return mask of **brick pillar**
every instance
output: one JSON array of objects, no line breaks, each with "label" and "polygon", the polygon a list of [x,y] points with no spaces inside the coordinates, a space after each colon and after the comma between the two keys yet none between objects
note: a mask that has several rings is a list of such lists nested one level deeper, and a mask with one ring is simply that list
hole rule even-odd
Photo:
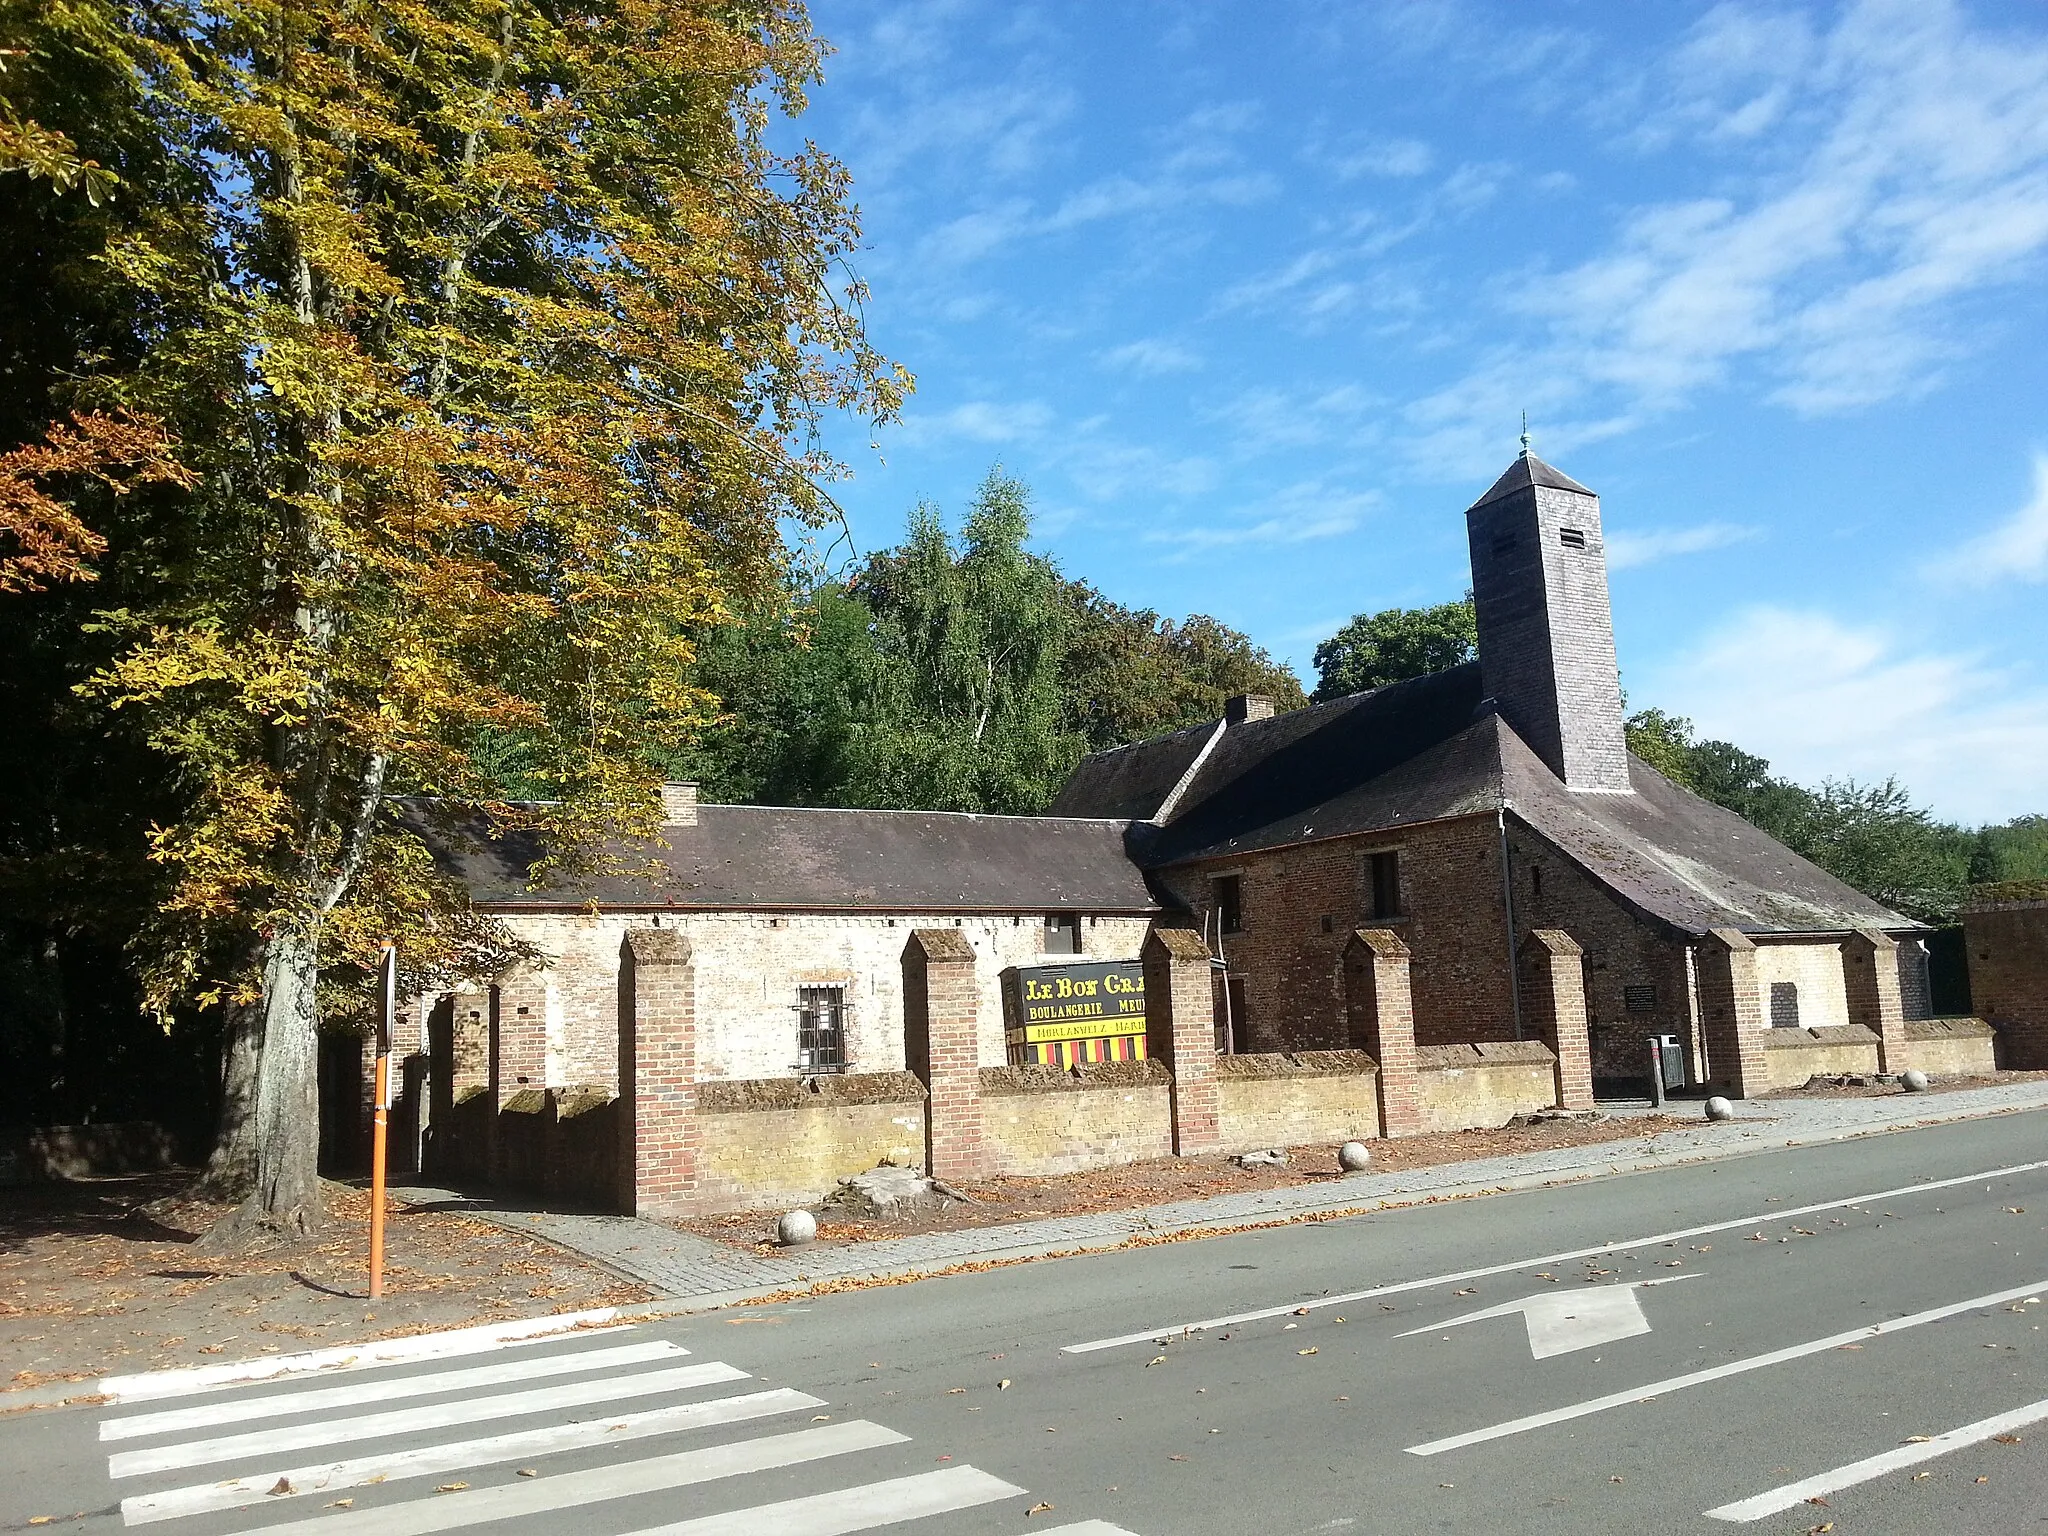
[{"label": "brick pillar", "polygon": [[541,1090],[544,1082],[545,1036],[544,990],[538,978],[515,968],[500,978],[489,993],[489,1091],[488,1168],[491,1181],[500,1181],[507,1172],[507,1151],[500,1121],[508,1101],[525,1089]]},{"label": "brick pillar", "polygon": [[904,1033],[907,1068],[923,1081],[928,1095],[926,1118],[926,1171],[933,1178],[971,1180],[985,1176],[988,1168],[980,1078],[979,1001],[973,946],[959,929],[950,929],[914,929],[902,954],[905,1020]]},{"label": "brick pillar", "polygon": [[1172,1071],[1173,1147],[1176,1156],[1193,1156],[1217,1150],[1222,1145],[1216,1067],[1214,998],[1209,951],[1200,937],[1189,929],[1153,928],[1142,948],[1146,1011],[1148,1057],[1163,1061]]},{"label": "brick pillar", "polygon": [[698,1196],[697,1170],[700,1130],[696,1109],[697,1062],[694,969],[687,936],[673,929],[631,929],[622,941],[618,1006],[618,1102],[617,1207],[625,1215],[669,1216],[695,1214]]},{"label": "brick pillar", "polygon": [[1849,1021],[1866,1027],[1879,1036],[1879,1071],[1890,1073],[1902,1072],[1907,1067],[1903,1001],[1900,984],[1899,944],[1880,930],[1864,929],[1853,932],[1841,946]]},{"label": "brick pillar", "polygon": [[1420,1099],[1414,1032],[1409,948],[1395,932],[1385,929],[1361,929],[1353,932],[1343,954],[1343,971],[1349,1046],[1370,1056],[1376,1062],[1381,1136],[1392,1137],[1419,1134],[1425,1128]]},{"label": "brick pillar", "polygon": [[1702,1015],[1702,1033],[1712,1079],[1738,1099],[1764,1091],[1769,1084],[1764,1049],[1764,1022],[1754,943],[1737,929],[1719,928],[1711,930],[1700,947],[1697,975]]},{"label": "brick pillar", "polygon": [[1562,930],[1534,930],[1523,952],[1525,963],[1523,999],[1525,1017],[1533,1023],[1539,1037],[1555,1054],[1556,1105],[1562,1109],[1591,1109],[1594,1105],[1588,1036],[1583,954],[1581,946]]}]

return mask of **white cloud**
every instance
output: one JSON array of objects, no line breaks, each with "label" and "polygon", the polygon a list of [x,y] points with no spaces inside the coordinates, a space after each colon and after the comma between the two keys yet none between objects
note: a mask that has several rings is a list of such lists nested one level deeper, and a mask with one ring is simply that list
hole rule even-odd
[{"label": "white cloud", "polygon": [[1381,139],[1342,150],[1333,155],[1331,167],[1341,180],[1350,180],[1366,176],[1404,178],[1423,175],[1431,169],[1435,160],[1434,152],[1426,142],[1408,138]]},{"label": "white cloud", "polygon": [[[1568,269],[1524,279],[1507,303],[1533,330],[1469,378],[1420,403],[1417,423],[1469,439],[1476,422],[1427,421],[1491,373],[1517,381],[1559,381],[1562,411],[1597,420],[1630,420],[1680,405],[1697,392],[1735,382],[1803,415],[1838,413],[1921,392],[1939,382],[1941,365],[1963,352],[1961,301],[2038,276],[2048,255],[2048,47],[2036,36],[1976,27],[1954,0],[1853,0],[1823,32],[1798,17],[1746,5],[1722,5],[1706,15],[1642,93],[1660,103],[1636,138],[1645,153],[1696,156],[1698,194],[1627,209],[1602,249]],[[1417,456],[1436,472],[1477,467],[1443,462],[1443,441],[1424,444]],[[1667,180],[1686,174],[1682,164],[1658,168]]]},{"label": "white cloud", "polygon": [[1174,518],[1148,530],[1141,536],[1146,544],[1171,547],[1177,560],[1225,549],[1303,544],[1341,536],[1353,531],[1379,500],[1376,494],[1337,490],[1321,482],[1311,481],[1291,485],[1245,511],[1238,520],[1198,524]]},{"label": "white cloud", "polygon": [[1942,567],[1941,575],[1959,584],[1985,584],[2004,579],[2031,581],[2048,580],[2048,454],[2035,454],[2033,462],[2034,483],[2032,499],[2015,511],[2005,522],[1963,545]]},{"label": "white cloud", "polygon": [[1641,531],[1608,530],[1605,541],[1607,564],[1612,571],[1648,565],[1668,558],[1715,550],[1757,537],[1760,531],[1753,527],[1722,522],[1710,522],[1689,527]]},{"label": "white cloud", "polygon": [[1200,356],[1184,346],[1157,338],[1144,338],[1105,351],[1100,357],[1101,365],[1112,370],[1128,372],[1144,377],[1198,370],[1202,364]]},{"label": "white cloud", "polygon": [[899,443],[917,448],[945,441],[965,441],[1000,444],[1030,439],[1041,435],[1054,418],[1050,407],[1039,401],[1004,403],[979,400],[966,402],[944,411],[907,413],[894,431]]},{"label": "white cloud", "polygon": [[1893,775],[1939,815],[1968,822],[1999,820],[2043,809],[2048,797],[2039,765],[2048,759],[2048,691],[2035,680],[1996,669],[1974,655],[1910,650],[1895,633],[1875,626],[1854,628],[1824,613],[1758,606],[1739,614],[1674,662],[1650,670],[1644,699],[1692,719],[1703,737],[1727,739],[1772,761],[1773,771],[1807,784],[1829,777],[1880,780]]}]

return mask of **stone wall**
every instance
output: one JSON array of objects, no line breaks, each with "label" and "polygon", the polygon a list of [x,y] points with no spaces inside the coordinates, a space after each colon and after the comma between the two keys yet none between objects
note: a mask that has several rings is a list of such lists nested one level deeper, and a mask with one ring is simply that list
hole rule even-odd
[{"label": "stone wall", "polygon": [[1902,1069],[1917,1069],[1931,1076],[1985,1076],[1996,1069],[1997,1031],[1985,1021],[1975,1018],[1925,1018],[1908,1020],[1905,1027],[1906,1043]]},{"label": "stone wall", "polygon": [[700,1085],[697,1105],[701,1129],[698,1157],[699,1207],[706,1212],[808,1205],[830,1193],[840,1180],[888,1161],[914,1165],[924,1158],[926,1101],[923,1086],[905,1071],[806,1079],[727,1080]]},{"label": "stone wall", "polygon": [[1381,1132],[1375,1064],[1364,1052],[1348,1050],[1220,1057],[1217,1067],[1221,1151],[1234,1152],[1376,1138]]},{"label": "stone wall", "polygon": [[1089,1170],[1173,1154],[1171,1075],[1162,1062],[1148,1061],[1087,1064],[1066,1070],[1048,1066],[994,1067],[981,1070],[981,1099],[988,1172],[1025,1176],[1043,1176]]},{"label": "stone wall", "polygon": [[[903,1066],[901,968],[902,947],[913,929],[957,926],[953,915],[906,915],[563,911],[499,914],[510,929],[538,948],[549,963],[530,978],[508,977],[500,990],[529,986],[547,1034],[541,1064],[547,1087],[586,1082],[616,1085],[616,1008],[620,943],[626,931],[659,922],[689,939],[696,973],[699,1076],[703,1079],[759,1080],[793,1072],[797,1057],[797,991],[804,986],[845,987],[847,1048],[855,1071],[893,1071]],[[992,1065],[1005,1061],[999,977],[1004,967],[1042,963],[1043,916],[1022,914],[959,918],[957,925],[977,952],[982,1061]],[[1135,960],[1150,923],[1145,916],[1099,915],[1082,919],[1082,956],[1061,958]]]},{"label": "stone wall", "polygon": [[2005,1067],[2027,1070],[2048,1069],[2048,881],[1992,888],[1998,894],[1965,902],[1962,914],[1972,1009],[2001,1030]]},{"label": "stone wall", "polygon": [[1765,1090],[1798,1087],[1815,1075],[1873,1074],[1879,1071],[1879,1036],[1860,1026],[1844,1024],[1807,1029],[1771,1028],[1762,1032],[1766,1075]]},{"label": "stone wall", "polygon": [[[1500,869],[1498,824],[1490,813],[1177,867],[1159,875],[1174,897],[1195,915],[1197,929],[1215,938],[1211,879],[1235,873],[1241,880],[1243,931],[1220,939],[1229,971],[1245,979],[1247,1016],[1236,1047],[1245,1053],[1345,1049],[1348,1043],[1341,961],[1349,936],[1361,926],[1395,931],[1411,950],[1415,1035],[1420,1044],[1515,1038]],[[1401,914],[1389,920],[1373,916],[1369,855],[1398,852]]]},{"label": "stone wall", "polygon": [[1555,1102],[1555,1056],[1546,1046],[1534,1041],[1418,1046],[1418,1079],[1424,1131],[1501,1127],[1517,1115],[1552,1107]]}]

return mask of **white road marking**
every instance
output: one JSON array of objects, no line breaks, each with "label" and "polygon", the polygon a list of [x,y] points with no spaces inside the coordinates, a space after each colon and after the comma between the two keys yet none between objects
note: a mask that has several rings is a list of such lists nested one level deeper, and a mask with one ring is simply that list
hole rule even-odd
[{"label": "white road marking", "polygon": [[2048,1399],[2022,1408],[1971,1423],[1916,1444],[1910,1444],[1705,1512],[1707,1517],[1737,1523],[1755,1521],[1905,1467],[1936,1458],[2005,1433],[2048,1419]]},{"label": "white road marking", "polygon": [[361,1440],[496,1418],[539,1413],[743,1379],[749,1374],[720,1361],[671,1369],[422,1406],[122,1452],[109,1457],[109,1476],[119,1478],[343,1441]]},{"label": "white road marking", "polygon": [[1699,1278],[1697,1273],[1573,1290],[1552,1290],[1492,1306],[1396,1335],[1404,1338],[1466,1324],[1522,1313],[1533,1359],[1541,1359],[1652,1332],[1636,1292],[1643,1288]]},{"label": "white road marking", "polygon": [[[221,1481],[191,1485],[124,1499],[121,1507],[125,1524],[138,1525],[192,1514],[388,1482],[704,1428],[825,1406],[821,1399],[785,1388],[535,1429],[294,1468],[278,1468]],[[270,1493],[282,1481],[290,1493]]]},{"label": "white road marking", "polygon": [[1134,1536],[1125,1529],[1100,1520],[1090,1520],[1045,1529],[1039,1536]]},{"label": "white road marking", "polygon": [[266,1380],[283,1375],[358,1369],[461,1355],[534,1342],[572,1332],[609,1332],[617,1329],[597,1326],[611,1323],[618,1315],[617,1308],[603,1308],[306,1352],[204,1366],[103,1378],[90,1390],[115,1402],[136,1402],[185,1395]]},{"label": "white road marking", "polygon": [[353,1536],[353,1532],[380,1536],[418,1536],[665,1490],[907,1442],[908,1436],[862,1419],[566,1474],[245,1530],[240,1536]]},{"label": "white road marking", "polygon": [[1486,1428],[1406,1448],[1412,1455],[1431,1456],[1590,1415],[1610,1408],[1639,1403],[1676,1391],[1753,1371],[1802,1357],[1930,1323],[2041,1292],[2048,1279],[2039,1279],[2027,1285],[1970,1299],[1674,1377]]},{"label": "white road marking", "polygon": [[1027,1491],[968,1465],[676,1522],[635,1532],[630,1536],[843,1536],[898,1522],[979,1506],[999,1499],[1023,1496]]},{"label": "white road marking", "polygon": [[345,1386],[232,1398],[183,1408],[162,1410],[103,1421],[98,1428],[101,1442],[123,1440],[197,1427],[212,1427],[238,1421],[320,1411],[367,1402],[467,1391],[478,1387],[600,1370],[689,1354],[687,1349],[664,1340],[510,1362],[398,1379],[384,1379]]},{"label": "white road marking", "polygon": [[1214,1329],[1295,1314],[1304,1308],[1317,1309],[1486,1278],[1519,1270],[1542,1267],[1771,1222],[1783,1221],[1813,1214],[2048,1169],[2048,1159],[1797,1207],[1768,1211],[1719,1222],[1398,1283],[1196,1321],[1172,1323],[1133,1333],[1062,1346],[1063,1353],[1082,1353],[1144,1343],[1154,1343],[1175,1334]]}]

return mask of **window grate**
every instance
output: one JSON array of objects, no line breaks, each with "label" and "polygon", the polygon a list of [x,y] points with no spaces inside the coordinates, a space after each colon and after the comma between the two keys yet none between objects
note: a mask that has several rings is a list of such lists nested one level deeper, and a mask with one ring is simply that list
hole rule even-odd
[{"label": "window grate", "polygon": [[1572,528],[1562,528],[1560,532],[1560,541],[1564,546],[1573,548],[1582,549],[1587,546],[1587,537],[1583,530]]},{"label": "window grate", "polygon": [[833,1073],[846,1071],[848,1064],[845,1045],[845,989],[836,987],[800,987],[798,1007],[798,1071],[806,1073]]}]

